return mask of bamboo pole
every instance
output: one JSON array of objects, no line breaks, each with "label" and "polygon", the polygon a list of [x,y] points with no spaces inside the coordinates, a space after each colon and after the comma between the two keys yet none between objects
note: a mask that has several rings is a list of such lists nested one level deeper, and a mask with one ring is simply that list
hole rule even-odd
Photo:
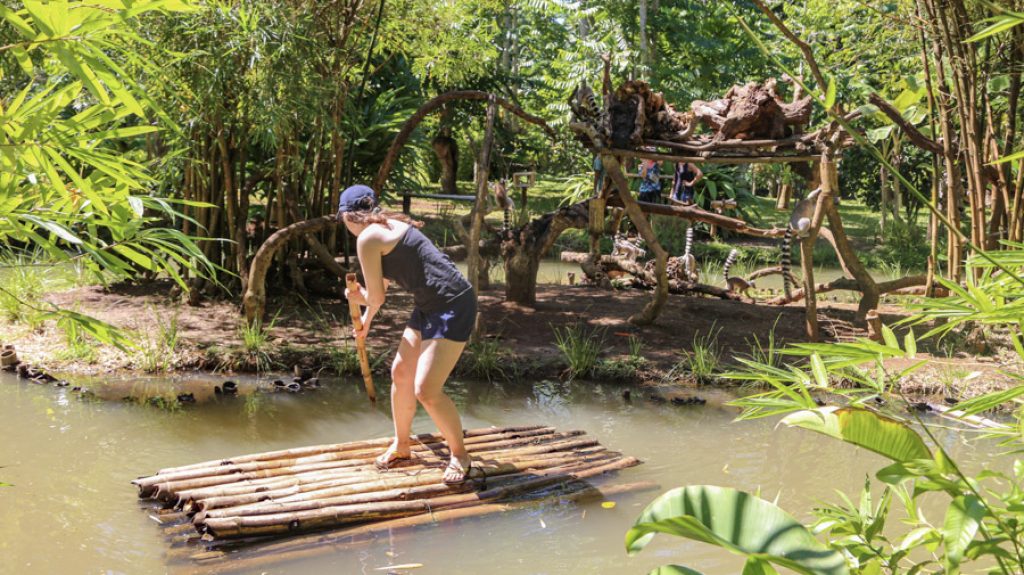
[{"label": "bamboo pole", "polygon": [[[179,492],[198,488],[229,484],[244,480],[272,478],[309,472],[340,469],[352,473],[361,471],[357,468],[363,466],[369,467],[375,463],[375,459],[371,456],[365,458],[337,460],[263,469],[239,473],[159,483],[150,487],[153,498],[168,503],[175,501],[182,503]],[[599,444],[593,439],[561,440],[557,437],[554,442],[526,443],[530,447],[508,446],[492,447],[470,452],[471,454],[490,453],[492,458],[502,455],[517,455],[547,453],[560,450],[594,446]]]},{"label": "bamboo pole", "polygon": [[[254,454],[236,456],[224,459],[211,460],[189,465],[161,469],[154,475],[160,475],[205,467],[214,467],[239,463],[295,457],[318,454],[333,451],[339,451],[369,447],[380,447],[387,446],[393,441],[393,437],[386,437],[369,440],[295,448]],[[477,428],[464,431],[464,435],[467,439],[479,436],[528,432],[541,429],[555,429],[540,425],[521,426]],[[413,442],[441,442],[444,438],[439,434],[425,433],[411,436]],[[139,479],[131,482],[138,485]]]},{"label": "bamboo pole", "polygon": [[[227,474],[320,461],[326,461],[346,455],[351,457],[373,453],[390,442],[390,437],[377,440],[339,444],[278,452],[283,457],[260,460],[227,460],[207,466],[166,471],[153,476],[137,479],[132,482],[140,488],[149,487],[163,482]],[[554,434],[555,427],[543,427],[536,429],[469,437],[464,441],[469,445],[484,444],[489,442]],[[442,437],[431,434],[423,434],[424,439],[414,441],[415,450],[444,445]]]},{"label": "bamboo pole", "polygon": [[[335,478],[328,476],[313,477],[311,481],[296,480],[279,488],[253,488],[248,491],[231,495],[205,498],[193,498],[185,508],[192,510],[203,511],[225,508],[235,508],[263,502],[285,502],[309,499],[331,495],[342,495],[362,492],[362,488],[382,478],[381,472],[374,471],[358,476]],[[587,461],[597,457],[609,457],[617,454],[603,450],[596,451],[558,454],[545,458],[534,456],[525,456],[505,459],[504,462],[527,468],[542,468],[580,461]],[[421,465],[409,470],[402,468],[402,474],[390,477],[405,477],[421,474],[444,465],[447,461],[438,459],[432,466]]]},{"label": "bamboo pole", "polygon": [[258,571],[280,563],[337,553],[342,549],[349,550],[353,544],[364,543],[383,533],[391,535],[407,533],[415,528],[475,517],[488,516],[522,509],[530,506],[556,503],[583,502],[596,499],[606,499],[623,494],[659,489],[658,485],[650,481],[598,487],[581,486],[573,491],[518,503],[492,503],[463,508],[441,510],[425,514],[310,535],[303,535],[284,541],[262,546],[249,552],[244,550],[236,553],[210,551],[195,554],[191,557],[202,573],[214,574],[244,571]]},{"label": "bamboo pole", "polygon": [[[369,400],[374,406],[376,403],[376,396],[366,348],[366,337],[362,338],[356,338],[357,349],[362,375]],[[363,328],[360,306],[350,299],[349,302],[349,309],[354,329],[358,331]],[[356,274],[349,272],[346,276],[346,282],[349,291],[358,291],[360,287],[356,280]]]},{"label": "bamboo pole", "polygon": [[206,532],[218,538],[232,538],[265,535],[276,535],[298,531],[315,529],[366,521],[386,519],[421,513],[430,513],[434,510],[472,505],[478,502],[507,497],[556,483],[571,480],[580,480],[607,472],[626,468],[639,464],[639,460],[632,458],[624,458],[613,462],[569,473],[545,476],[519,484],[484,491],[438,497],[430,500],[395,501],[366,504],[330,507],[302,512],[210,519],[206,519],[203,525]]},{"label": "bamboo pole", "polygon": [[[211,497],[237,495],[287,487],[299,484],[330,480],[338,481],[356,479],[363,475],[374,475],[379,472],[374,464],[373,453],[368,453],[366,458],[270,468],[213,477],[207,477],[157,484],[150,487],[155,493],[154,497],[166,502],[177,500],[177,506],[185,506],[195,501]],[[600,447],[597,441],[589,438],[573,439],[581,432],[568,432],[545,437],[520,439],[517,443],[509,441],[472,444],[468,446],[469,453],[480,458],[511,460],[544,453]],[[414,448],[415,458],[399,469],[414,470],[419,462],[421,469],[424,465],[446,463],[447,451],[439,452],[429,449],[422,450]]]},{"label": "bamboo pole", "polygon": [[530,472],[535,476],[542,470],[575,466],[621,458],[613,455],[598,454],[587,458],[564,459],[548,458],[502,463],[491,466],[474,465],[474,476],[467,484],[447,485],[441,481],[444,469],[440,467],[424,470],[416,475],[393,477],[381,476],[367,482],[289,495],[276,500],[264,501],[258,503],[210,510],[196,515],[195,523],[200,524],[209,519],[296,512],[338,506],[397,500],[420,499],[419,494],[442,495],[463,492],[467,486],[482,484],[492,477]]}]

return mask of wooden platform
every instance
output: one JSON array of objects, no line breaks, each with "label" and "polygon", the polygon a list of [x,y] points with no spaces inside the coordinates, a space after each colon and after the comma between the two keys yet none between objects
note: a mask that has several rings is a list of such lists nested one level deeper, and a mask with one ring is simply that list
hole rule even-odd
[{"label": "wooden platform", "polygon": [[308,447],[242,456],[165,469],[133,481],[151,517],[164,527],[178,553],[200,562],[223,559],[221,550],[311,531],[334,530],[278,547],[274,553],[317,545],[354,535],[507,509],[509,503],[529,502],[553,497],[573,498],[655,487],[647,482],[597,489],[583,480],[639,464],[639,460],[606,449],[582,431],[561,431],[544,426],[472,429],[465,431],[466,445],[473,460],[471,478],[462,485],[445,485],[441,479],[450,454],[439,436],[425,433],[413,437],[413,458],[381,472],[373,461],[390,442],[390,438]]}]

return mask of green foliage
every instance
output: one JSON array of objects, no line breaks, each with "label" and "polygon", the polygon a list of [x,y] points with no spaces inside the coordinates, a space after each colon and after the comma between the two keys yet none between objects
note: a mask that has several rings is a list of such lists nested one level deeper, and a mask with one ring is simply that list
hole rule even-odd
[{"label": "green foliage", "polygon": [[135,362],[139,369],[151,373],[168,371],[174,368],[175,361],[175,355],[178,350],[180,339],[178,319],[178,312],[174,311],[169,318],[163,318],[154,307],[151,311],[155,326],[139,331],[136,336]]},{"label": "green foliage", "polygon": [[459,373],[471,377],[484,379],[488,381],[503,380],[512,380],[516,374],[514,369],[515,361],[510,361],[510,354],[500,340],[483,338],[468,345],[458,365]]},{"label": "green foliage", "polygon": [[62,319],[58,321],[58,326],[63,333],[65,346],[57,353],[58,360],[83,361],[87,363],[92,363],[96,358],[96,350],[95,345],[85,334],[79,323],[63,317]]},{"label": "green foliage", "polygon": [[[980,278],[969,280],[966,287],[950,285],[950,297],[923,301],[906,324],[917,325],[942,317],[945,321],[919,337],[911,330],[901,337],[884,325],[882,342],[860,340],[846,343],[793,345],[781,351],[784,357],[798,360],[779,365],[741,358],[742,368],[724,377],[768,384],[771,390],[735,400],[732,404],[744,409],[739,419],[784,415],[783,424],[811,430],[878,453],[892,461],[875,475],[885,485],[876,505],[872,501],[870,486],[866,485],[856,506],[843,496],[843,504],[819,508],[815,531],[824,534],[831,549],[842,553],[853,572],[858,573],[958,573],[967,565],[990,566],[988,572],[1010,574],[1024,561],[1024,536],[1018,527],[1024,518],[1024,492],[1020,487],[1024,466],[1015,462],[1012,475],[986,468],[975,475],[966,475],[932,434],[933,423],[879,412],[877,398],[884,404],[905,403],[899,384],[925,362],[919,361],[897,372],[889,367],[889,359],[914,360],[921,339],[937,338],[969,320],[1009,331],[1022,360],[1024,353],[1019,343],[1020,330],[1019,295],[1007,274],[990,273],[995,264],[980,256],[969,262],[967,278],[978,269]],[[959,417],[970,417],[1024,396],[1024,385],[977,396],[958,405]],[[1018,451],[1024,438],[1018,409],[1011,424],[990,424],[985,433]],[[928,521],[921,509],[921,498],[945,501],[945,513],[941,526]],[[1019,250],[1002,254],[987,254],[1003,266],[1019,270],[1024,261]],[[885,528],[894,499],[902,503],[903,530]],[[824,390],[842,405],[818,407],[813,395]],[[1024,382],[1020,373],[1008,374]]]},{"label": "green foliage", "polygon": [[631,555],[641,551],[657,533],[664,533],[716,545],[733,553],[748,558],[744,573],[772,573],[775,569],[766,570],[762,563],[772,563],[805,575],[846,575],[849,570],[841,553],[818,542],[811,531],[777,506],[760,498],[734,489],[704,485],[673,489],[655,499],[641,514],[626,535],[626,547]]},{"label": "green foliage", "polygon": [[557,348],[561,351],[564,360],[567,365],[566,374],[569,380],[590,375],[598,364],[598,357],[604,347],[604,330],[599,328],[589,329],[582,323],[578,322],[563,328],[553,327]]},{"label": "green foliage", "polygon": [[666,376],[667,380],[674,380],[689,376],[693,378],[698,384],[705,384],[710,383],[717,377],[721,364],[721,350],[717,340],[722,328],[714,328],[704,333],[696,333],[692,341],[691,349],[683,352],[684,357],[676,363]]},{"label": "green foliage", "polygon": [[250,364],[254,366],[257,372],[268,371],[272,366],[273,362],[269,352],[271,345],[269,331],[272,330],[279,316],[275,315],[268,324],[264,325],[262,321],[258,320],[251,325],[244,321],[239,324],[238,331],[239,337],[242,341],[244,351],[247,353]]},{"label": "green foliage", "polygon": [[360,373],[360,364],[358,354],[355,348],[349,345],[346,338],[344,347],[335,347],[330,349],[330,359],[329,363],[334,371],[339,375],[351,375]]}]

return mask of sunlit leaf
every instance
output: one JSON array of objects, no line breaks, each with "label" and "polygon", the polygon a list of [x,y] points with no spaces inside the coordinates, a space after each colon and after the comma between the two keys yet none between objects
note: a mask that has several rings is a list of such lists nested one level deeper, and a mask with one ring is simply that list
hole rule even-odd
[{"label": "sunlit leaf", "polygon": [[678,488],[661,495],[646,508],[626,535],[626,547],[631,555],[641,551],[657,533],[671,534],[715,545],[742,556],[770,562],[805,575],[843,575],[849,572],[844,556],[819,542],[809,530],[776,505],[747,493],[728,488],[704,485]]}]

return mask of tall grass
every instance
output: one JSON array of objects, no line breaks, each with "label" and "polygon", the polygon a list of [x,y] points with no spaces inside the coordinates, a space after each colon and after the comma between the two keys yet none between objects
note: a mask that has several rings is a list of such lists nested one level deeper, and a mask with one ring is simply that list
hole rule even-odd
[{"label": "tall grass", "polygon": [[684,352],[683,358],[673,366],[666,377],[670,380],[676,380],[681,379],[688,375],[698,384],[704,384],[712,382],[720,370],[721,364],[721,352],[718,339],[721,329],[712,327],[708,332],[695,334],[692,343],[692,349]]},{"label": "tall grass", "polygon": [[597,364],[599,355],[604,346],[604,330],[596,328],[592,330],[578,322],[574,324],[563,328],[553,327],[556,345],[561,352],[568,367],[566,371],[567,377],[571,380],[581,376],[586,376],[591,374]]},{"label": "tall grass", "polygon": [[239,337],[242,341],[243,347],[249,356],[250,361],[255,367],[257,372],[268,371],[272,366],[272,360],[269,353],[270,345],[269,331],[273,328],[278,318],[277,314],[265,327],[260,319],[251,325],[244,321],[239,324],[238,333]]},{"label": "tall grass", "polygon": [[77,322],[63,319],[58,322],[58,327],[63,333],[65,346],[56,354],[58,359],[66,361],[80,361],[91,363],[96,360],[96,346],[83,331],[81,325]]},{"label": "tall grass", "polygon": [[513,372],[506,371],[505,365],[514,365],[514,362],[508,362],[508,355],[500,341],[491,339],[482,339],[468,345],[465,353],[459,363],[459,373],[468,376],[493,381],[497,379],[509,380]]},{"label": "tall grass", "polygon": [[137,335],[138,344],[135,359],[136,365],[144,371],[153,373],[173,370],[175,363],[175,357],[180,345],[179,323],[178,318],[179,313],[176,309],[166,320],[155,308],[151,308],[151,313],[155,321],[155,328],[141,331]]}]

